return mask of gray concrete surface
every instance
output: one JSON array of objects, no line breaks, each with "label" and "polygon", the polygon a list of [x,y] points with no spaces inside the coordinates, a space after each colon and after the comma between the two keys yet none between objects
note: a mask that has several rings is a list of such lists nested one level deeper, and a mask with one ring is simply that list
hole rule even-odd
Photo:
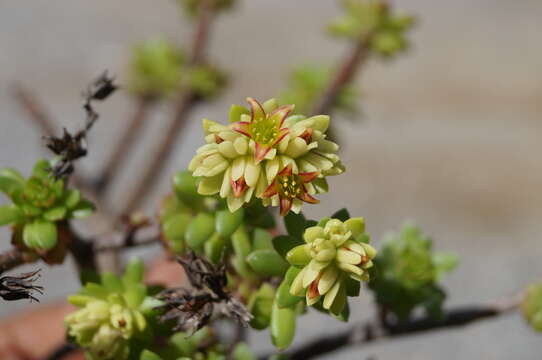
[{"label": "gray concrete surface", "polygon": [[[387,63],[370,62],[362,74],[364,120],[361,126],[345,125],[340,129],[344,139],[344,159],[349,173],[331,180],[332,195],[322,196],[322,205],[307,209],[307,214],[320,217],[345,204],[353,214],[365,216],[377,245],[383,234],[411,218],[435,238],[437,248],[457,251],[461,256],[461,265],[445,282],[451,294],[448,303],[454,305],[482,302],[510,295],[541,275],[542,158],[542,118],[542,46],[542,1],[468,0],[445,1],[413,0],[396,3],[403,9],[418,15],[421,21],[412,36],[413,46],[409,55]],[[81,118],[78,92],[89,79],[106,67],[123,77],[129,47],[136,41],[161,36],[183,41],[190,37],[190,26],[184,21],[179,23],[172,1],[114,0],[89,2],[78,0],[0,1],[0,165],[28,169],[41,152],[39,137],[10,96],[9,85],[19,80],[39,93],[60,124],[76,127]],[[170,171],[184,167],[201,140],[198,120],[204,116],[224,121],[229,103],[240,102],[247,95],[264,98],[273,96],[283,86],[289,66],[303,62],[333,62],[345,52],[345,44],[326,38],[321,30],[326,21],[338,12],[334,1],[303,0],[289,1],[244,0],[236,12],[220,17],[209,53],[232,74],[232,88],[219,100],[192,113],[193,123],[178,146]],[[350,350],[322,358],[365,359],[372,355],[379,359],[538,359],[542,350],[540,337],[531,333],[518,316],[514,315],[456,330]],[[100,108],[103,116],[92,137],[91,155],[84,163],[86,172],[97,171],[130,112],[130,100],[122,93]],[[70,262],[64,266],[44,269],[44,283],[48,290],[42,301],[51,302],[78,289]],[[322,332],[332,332],[345,326],[312,313],[301,321],[298,343]],[[146,140],[130,160],[130,167],[121,178],[128,183],[153,145]],[[161,107],[155,113],[149,127],[147,140],[160,130],[171,110]],[[353,319],[372,317],[369,295],[356,304]],[[4,317],[29,305],[20,302],[0,305],[0,316]],[[258,349],[270,349],[267,333],[253,336]],[[8,248],[7,231],[2,230],[0,249]],[[164,177],[157,195],[167,191],[168,179]],[[120,190],[113,198],[114,203],[123,200]]]}]

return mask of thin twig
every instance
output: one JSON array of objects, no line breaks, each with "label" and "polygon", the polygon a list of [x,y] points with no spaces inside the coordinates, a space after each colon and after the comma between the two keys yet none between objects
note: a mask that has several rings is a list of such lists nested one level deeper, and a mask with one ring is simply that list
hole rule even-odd
[{"label": "thin twig", "polygon": [[[350,347],[408,335],[414,335],[422,332],[439,329],[447,329],[466,325],[479,320],[493,318],[508,312],[517,308],[519,299],[517,296],[513,302],[507,302],[506,305],[496,304],[477,306],[469,306],[448,310],[441,319],[437,320],[426,317],[418,319],[412,320],[404,324],[391,326],[384,328],[377,322],[372,321],[355,324],[344,331],[334,334],[327,334],[321,337],[311,341],[286,354],[290,360],[298,360],[315,358],[322,355]],[[266,356],[260,358],[263,359],[268,357]]]},{"label": "thin twig", "polygon": [[148,112],[154,101],[150,98],[146,97],[139,97],[137,101],[134,112],[129,123],[125,125],[124,130],[118,141],[116,141],[116,146],[109,157],[101,174],[95,183],[95,188],[98,194],[101,194],[106,192],[109,186],[115,179],[119,172],[120,168],[124,165],[124,161],[128,155],[138,137],[140,136],[144,124],[147,118]]},{"label": "thin twig", "polygon": [[0,254],[0,275],[4,272],[12,269],[25,263],[24,259],[23,254],[19,249],[15,247]]},{"label": "thin twig", "polygon": [[35,123],[39,127],[41,132],[45,135],[50,136],[54,135],[57,127],[44,106],[31,91],[20,84],[15,84],[13,87],[13,94],[15,98],[20,104],[23,109],[27,112],[29,119]]},{"label": "thin twig", "polygon": [[329,111],[336,101],[341,90],[352,81],[361,68],[370,53],[370,43],[372,35],[368,33],[360,41],[356,42],[350,53],[349,52],[340,64],[335,75],[326,88],[319,99],[313,107],[311,113],[315,115],[328,113]]},{"label": "thin twig", "polygon": [[[135,210],[138,205],[142,202],[152,189],[169,159],[176,141],[187,122],[189,113],[197,102],[198,98],[196,94],[190,89],[186,89],[180,95],[176,105],[175,115],[166,130],[155,153],[151,156],[149,164],[144,168],[144,172],[142,176],[136,177],[140,180],[129,194],[128,199],[121,213],[125,215]],[[204,62],[204,51],[209,40],[209,34],[213,12],[212,7],[208,5],[208,0],[201,1],[197,28],[195,32],[192,50],[193,52],[191,57],[193,66]]]}]

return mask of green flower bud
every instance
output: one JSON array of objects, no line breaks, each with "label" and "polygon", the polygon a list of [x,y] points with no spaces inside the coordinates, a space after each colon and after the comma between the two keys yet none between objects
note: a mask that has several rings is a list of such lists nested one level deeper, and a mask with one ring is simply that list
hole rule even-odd
[{"label": "green flower bud", "polygon": [[290,294],[297,296],[305,295],[308,306],[314,305],[323,297],[322,307],[336,314],[340,313],[346,303],[346,289],[345,282],[348,277],[357,281],[369,281],[368,269],[373,266],[372,260],[376,255],[376,250],[370,245],[357,242],[354,237],[364,233],[364,223],[362,218],[353,218],[343,222],[337,219],[329,219],[320,223],[320,225],[307,228],[304,233],[305,245],[300,245],[290,250],[286,257],[292,265],[305,265],[290,283]]},{"label": "green flower bud", "polygon": [[134,337],[142,334],[148,328],[148,321],[143,315],[146,296],[146,289],[142,283],[142,262],[135,261],[130,263],[123,278],[121,279],[111,274],[104,274],[101,284],[89,283],[80,291],[80,295],[69,296],[68,301],[80,309],[66,316],[65,322],[69,336],[79,345],[84,348],[91,359],[118,360],[127,359],[130,353],[129,340]]}]

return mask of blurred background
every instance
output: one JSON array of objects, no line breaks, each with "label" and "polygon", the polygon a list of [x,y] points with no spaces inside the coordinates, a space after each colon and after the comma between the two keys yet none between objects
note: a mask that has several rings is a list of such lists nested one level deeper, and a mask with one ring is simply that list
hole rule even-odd
[{"label": "blurred background", "polygon": [[[412,46],[408,53],[390,62],[370,61],[363,69],[357,85],[361,92],[362,123],[342,122],[338,129],[347,174],[330,180],[331,194],[321,196],[321,206],[304,208],[310,217],[324,216],[345,205],[352,214],[365,217],[377,248],[385,232],[399,229],[404,220],[412,220],[434,238],[437,249],[457,251],[462,263],[445,281],[449,294],[448,305],[474,304],[511,296],[542,273],[542,190],[542,69],[542,1],[468,0],[445,1],[412,0],[396,2],[399,8],[417,16],[419,22],[410,37]],[[80,92],[89,81],[106,68],[123,81],[132,45],[143,40],[163,37],[186,44],[191,35],[190,23],[181,18],[173,1],[123,0],[94,1],[50,0],[46,1],[0,1],[0,166],[13,166],[25,172],[44,151],[39,134],[13,98],[11,85],[20,82],[37,93],[60,126],[76,129],[81,125]],[[167,173],[184,168],[201,142],[200,118],[204,117],[225,122],[230,103],[243,103],[246,95],[266,100],[284,89],[290,68],[297,64],[310,62],[334,64],[348,49],[348,44],[325,36],[324,25],[340,11],[335,1],[278,1],[252,0],[240,2],[235,10],[218,17],[208,55],[231,75],[231,85],[219,99],[195,109]],[[375,356],[379,359],[534,359],[542,349],[541,339],[528,328],[517,314],[479,323],[460,329],[443,331],[344,351],[326,358],[357,359]],[[91,134],[90,155],[80,165],[87,174],[98,170],[129,117],[134,103],[127,94],[120,92],[99,108],[101,119]],[[154,144],[152,140],[166,124],[172,109],[156,107],[142,143],[136,149],[111,199],[113,204],[122,202],[124,192]],[[62,266],[43,268],[42,284],[47,288],[41,302],[52,303],[79,289],[71,260]],[[347,326],[313,313],[302,318],[296,343]],[[352,321],[373,316],[369,295],[357,299]],[[169,177],[164,177],[145,209],[152,214],[159,196],[169,190]],[[31,305],[22,301],[0,304],[1,319]],[[253,336],[257,349],[271,349],[267,331]],[[0,229],[0,251],[10,247],[7,229]],[[158,247],[145,250],[144,255],[150,259],[160,252]],[[37,267],[31,264],[20,271]]]}]

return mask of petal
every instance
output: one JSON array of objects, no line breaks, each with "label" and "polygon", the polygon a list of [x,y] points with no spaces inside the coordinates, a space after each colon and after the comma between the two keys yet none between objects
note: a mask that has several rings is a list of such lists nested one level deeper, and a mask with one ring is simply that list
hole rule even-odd
[{"label": "petal", "polygon": [[327,130],[329,125],[330,119],[331,118],[327,115],[317,115],[311,117],[307,119],[313,121],[313,125],[314,129],[320,131],[324,134]]},{"label": "petal", "polygon": [[246,182],[249,187],[255,187],[258,182],[260,176],[261,170],[261,166],[254,163],[252,159],[248,159],[246,165],[244,177]]},{"label": "petal", "polygon": [[306,269],[306,267],[300,271],[294,279],[291,285],[290,289],[290,293],[293,295],[301,295],[304,289],[303,284],[303,279]]},{"label": "petal", "polygon": [[351,273],[361,276],[363,273],[363,269],[360,268],[354,265],[342,262],[339,262],[338,264],[339,268],[340,268],[345,271]]},{"label": "petal", "polygon": [[218,175],[220,176],[210,177],[203,177],[198,186],[198,193],[202,195],[212,195],[218,193],[222,184],[223,176]]},{"label": "petal", "polygon": [[341,262],[342,263],[346,263],[355,265],[360,264],[362,260],[362,256],[355,252],[342,248],[337,251],[337,261]]},{"label": "petal", "polygon": [[245,181],[243,177],[241,177],[241,178],[235,181],[230,179],[230,183],[233,190],[233,193],[236,198],[241,197],[247,188],[246,182]]},{"label": "petal", "polygon": [[306,301],[308,306],[311,306],[318,302],[320,298],[320,296],[311,297],[309,296],[309,292],[307,292],[306,297]]},{"label": "petal", "polygon": [[267,187],[267,182],[265,176],[260,176],[259,179],[258,183],[256,187],[256,193],[255,193],[257,197],[261,197]]},{"label": "petal", "polygon": [[228,196],[227,201],[228,208],[230,212],[234,212],[241,208],[244,202],[245,201],[241,198],[235,197],[233,195],[229,195],[231,196]]},{"label": "petal", "polygon": [[251,138],[252,137],[250,133],[250,123],[248,122],[237,122],[230,125],[232,130],[233,130],[246,136]]},{"label": "petal", "polygon": [[231,167],[228,167],[223,177],[223,180],[220,191],[220,195],[222,198],[226,198],[231,192],[232,188],[231,187],[230,181],[231,175]]},{"label": "petal", "polygon": [[238,157],[233,161],[232,166],[232,180],[236,181],[244,175],[245,169],[246,161],[244,157]]},{"label": "petal", "polygon": [[338,293],[341,286],[341,281],[336,281],[332,288],[327,292],[324,298],[323,305],[325,309],[329,310]]},{"label": "petal", "polygon": [[255,147],[255,151],[254,158],[256,163],[260,163],[264,159],[267,154],[272,148],[272,147],[267,145],[263,145],[257,142],[256,141]]},{"label": "petal", "polygon": [[224,161],[220,163],[209,169],[207,169],[203,175],[207,177],[211,177],[221,173],[226,169],[229,167],[229,163],[226,161]]},{"label": "petal", "polygon": [[299,214],[301,210],[303,202],[299,199],[294,197],[291,210],[294,213]]},{"label": "petal", "polygon": [[228,158],[233,159],[239,156],[233,144],[233,142],[229,141],[222,141],[218,146],[218,150],[220,154]]},{"label": "petal", "polygon": [[312,281],[307,290],[307,298],[313,300],[311,299],[318,298],[320,295],[318,288],[319,280],[320,279],[315,279],[317,280]]},{"label": "petal", "polygon": [[314,270],[311,266],[307,266],[306,265],[302,283],[304,288],[308,287],[314,280],[318,277],[320,270]]},{"label": "petal", "polygon": [[262,105],[263,108],[266,113],[270,113],[277,109],[278,108],[278,104],[276,99],[275,98],[271,98],[271,99],[265,101]]},{"label": "petal", "polygon": [[280,176],[291,176],[292,174],[292,165],[291,163],[287,165],[277,174]]},{"label": "petal", "polygon": [[275,178],[278,173],[280,164],[278,157],[273,159],[266,162],[266,166],[265,170],[266,170],[267,181],[270,182]]},{"label": "petal", "polygon": [[288,115],[290,113],[294,110],[295,106],[293,105],[286,105],[280,107],[275,110],[270,114],[269,113],[269,118],[272,120],[273,124],[277,124],[281,128],[284,121]]},{"label": "petal", "polygon": [[284,153],[288,156],[295,158],[299,157],[307,153],[308,149],[306,142],[302,139],[298,137],[297,137],[290,141],[288,146],[285,152]]},{"label": "petal", "polygon": [[307,144],[311,143],[311,139],[313,131],[313,129],[311,128],[307,128],[299,137],[304,140],[306,144]]},{"label": "petal", "polygon": [[285,216],[290,210],[292,206],[293,202],[294,201],[290,198],[281,198],[280,201],[280,214],[281,216]]},{"label": "petal", "polygon": [[315,257],[315,260],[319,261],[326,262],[330,261],[336,257],[337,251],[334,249],[336,248],[330,248],[326,249],[319,251]]},{"label": "petal", "polygon": [[302,183],[306,183],[310,182],[316,178],[317,178],[320,173],[316,171],[314,172],[308,172],[300,173],[298,174],[301,179],[304,182]]},{"label": "petal", "polygon": [[302,193],[298,198],[303,201],[308,203],[315,204],[319,203],[320,201],[312,196],[305,190]]},{"label": "petal", "polygon": [[234,147],[238,154],[243,155],[244,155],[247,153],[248,147],[248,143],[246,139],[247,138],[239,137],[233,142]]},{"label": "petal", "polygon": [[334,266],[329,266],[328,268],[323,271],[321,278],[318,285],[318,290],[320,294],[326,294],[332,287],[335,283],[338,277],[339,273],[338,269]]},{"label": "petal", "polygon": [[278,192],[278,187],[277,180],[274,180],[264,191],[261,195],[262,198],[269,198],[277,194]]},{"label": "petal", "polygon": [[264,119],[266,116],[265,112],[262,107],[260,103],[253,98],[249,97],[245,100],[249,103],[251,115],[251,121],[259,120],[260,119]]},{"label": "petal", "polygon": [[[289,129],[287,128],[281,128],[279,131],[279,132],[275,141],[274,141],[272,145],[275,146],[275,145],[280,143],[289,133]],[[285,149],[281,148],[282,152],[286,151]],[[282,146],[284,146],[283,144]]]},{"label": "petal", "polygon": [[313,226],[306,229],[305,229],[303,237],[306,242],[309,243],[313,241],[318,238],[322,238],[325,236],[323,228],[319,226]]}]

